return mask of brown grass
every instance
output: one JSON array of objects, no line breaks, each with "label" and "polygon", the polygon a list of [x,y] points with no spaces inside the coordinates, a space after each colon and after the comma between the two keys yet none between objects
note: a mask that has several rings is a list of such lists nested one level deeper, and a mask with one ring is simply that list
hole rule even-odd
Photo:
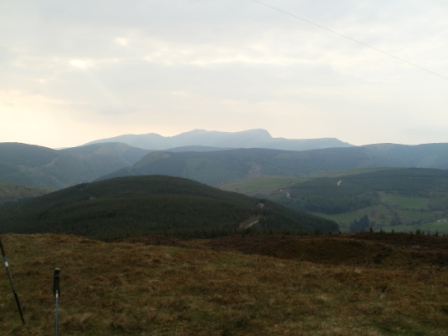
[{"label": "brown grass", "polygon": [[[395,268],[384,260],[384,265],[373,262],[325,263],[304,261],[292,257],[290,248],[284,250],[285,259],[254,254],[247,255],[234,251],[212,251],[209,247],[224,249],[226,239],[183,242],[197,248],[185,248],[161,245],[166,241],[158,239],[159,246],[125,242],[105,243],[74,236],[49,234],[45,235],[2,235],[16,287],[22,303],[27,325],[22,328],[6,273],[0,277],[0,335],[54,335],[54,299],[52,295],[52,278],[54,267],[61,267],[60,335],[445,335],[448,328],[448,270],[442,265],[420,262],[408,267]],[[315,238],[314,245],[329,246],[327,250],[343,254],[343,238],[335,238],[336,244],[327,238]],[[296,246],[299,242],[279,236],[264,238],[265,245],[272,250],[283,241],[286,246]],[[376,242],[346,237],[347,241],[367,243],[359,252],[370,255],[370,248],[376,249]],[[262,237],[249,237],[248,245],[262,250]],[[399,249],[406,255],[410,251],[398,246],[393,252],[400,258]],[[167,244],[179,244],[183,241],[166,238]],[[311,248],[311,241],[302,238],[306,248]],[[234,244],[244,244],[234,236]],[[325,259],[322,254],[316,261]]]}]

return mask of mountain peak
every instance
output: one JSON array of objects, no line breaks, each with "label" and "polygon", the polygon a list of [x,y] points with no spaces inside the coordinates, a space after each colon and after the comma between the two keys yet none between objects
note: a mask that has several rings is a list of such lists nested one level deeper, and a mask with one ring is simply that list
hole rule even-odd
[{"label": "mountain peak", "polygon": [[98,140],[90,143],[109,142],[122,142],[138,148],[153,150],[167,150],[173,148],[192,146],[202,146],[222,148],[264,148],[296,151],[337,147],[348,147],[352,146],[337,139],[310,139],[302,140],[278,138],[273,138],[267,130],[263,129],[254,129],[235,132],[210,131],[202,129],[195,129],[174,136],[166,137],[152,133],[139,135],[124,135],[106,139]]}]

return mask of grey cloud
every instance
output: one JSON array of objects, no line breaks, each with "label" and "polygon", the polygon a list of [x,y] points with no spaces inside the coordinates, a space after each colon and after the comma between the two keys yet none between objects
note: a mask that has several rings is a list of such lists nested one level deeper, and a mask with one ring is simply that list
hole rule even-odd
[{"label": "grey cloud", "polygon": [[[250,1],[161,0],[81,0],[77,1],[43,0],[3,1],[0,5],[0,29],[9,33],[0,35],[0,91],[16,90],[26,94],[36,93],[58,102],[60,108],[84,116],[110,117],[119,123],[120,118],[140,114],[167,124],[173,123],[164,116],[177,117],[176,124],[207,121],[210,126],[215,119],[221,124],[234,118],[243,125],[250,125],[259,110],[258,122],[274,126],[275,113],[287,115],[291,124],[307,113],[319,115],[321,119],[334,121],[337,114],[346,124],[332,126],[342,134],[353,128],[380,130],[391,113],[403,119],[410,114],[418,114],[423,105],[428,107],[426,113],[435,119],[448,101],[445,92],[446,84],[441,80],[392,58],[298,19]],[[445,1],[431,0],[423,2],[395,0],[328,0],[314,1],[270,0],[266,3],[337,31],[430,69],[448,76],[447,48],[446,44],[448,5]],[[236,116],[246,113],[252,118],[244,121]],[[201,119],[205,111],[216,111],[216,115],[211,112]],[[422,101],[415,103],[416,96]]]}]

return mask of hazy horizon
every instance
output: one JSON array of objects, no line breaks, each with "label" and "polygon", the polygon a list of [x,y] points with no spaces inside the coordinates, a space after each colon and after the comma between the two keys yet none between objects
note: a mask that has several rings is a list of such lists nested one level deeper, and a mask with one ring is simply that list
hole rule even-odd
[{"label": "hazy horizon", "polygon": [[[265,129],[275,138],[300,139],[333,138],[355,145],[382,143],[415,144],[448,142],[447,86],[448,66],[446,37],[448,33],[448,2],[439,0],[430,0],[425,2],[356,0],[329,1],[292,0],[261,1],[264,5],[252,0],[212,2],[197,0],[158,1],[146,0],[135,2],[94,0],[90,1],[62,2],[51,0],[20,0],[0,3],[0,69],[0,142],[19,142],[55,148],[78,146],[98,139],[122,135],[155,133],[164,136],[171,136],[197,129],[227,132],[238,132],[253,129]],[[333,33],[326,28],[372,47],[365,46]],[[325,28],[305,22],[302,18]],[[424,69],[407,64],[399,58]]]}]

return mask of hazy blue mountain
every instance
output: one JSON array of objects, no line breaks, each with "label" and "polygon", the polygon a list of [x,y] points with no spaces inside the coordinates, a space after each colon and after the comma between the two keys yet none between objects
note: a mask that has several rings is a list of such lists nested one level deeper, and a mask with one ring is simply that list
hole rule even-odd
[{"label": "hazy blue mountain", "polygon": [[116,165],[128,166],[134,164],[151,151],[139,148],[136,148],[123,143],[113,143],[95,144],[76,147],[60,150],[60,152],[65,153],[82,160],[93,167],[95,164]]},{"label": "hazy blue mountain", "polygon": [[257,176],[308,176],[330,171],[336,171],[357,168],[388,167],[407,167],[448,169],[448,144],[431,144],[415,146],[380,144],[360,147],[336,148],[304,151],[286,151],[267,149],[239,149],[209,152],[175,152],[161,151],[148,154],[133,166],[122,169],[101,178],[105,179],[119,176],[160,174],[183,177],[212,185],[218,185],[233,180]]},{"label": "hazy blue mountain", "polygon": [[351,145],[334,138],[312,139],[302,139],[298,140],[279,138],[273,138],[266,130],[258,129],[239,132],[224,132],[200,130],[195,130],[170,137],[164,137],[154,133],[138,135],[123,135],[107,139],[96,140],[90,143],[119,142],[125,143],[135,147],[154,150],[165,150],[176,147],[195,146],[201,146],[225,148],[262,148],[300,151],[314,149],[340,147],[350,147]]},{"label": "hazy blue mountain", "polygon": [[61,189],[79,183],[91,181],[99,177],[135,163],[149,151],[130,147],[129,145],[113,143],[72,148],[58,151],[49,148],[18,143],[0,143],[0,182],[3,183],[52,189]]},{"label": "hazy blue mountain", "polygon": [[43,147],[14,143],[0,143],[0,183],[17,184],[41,188],[60,189],[79,183],[88,182],[101,178],[132,175],[159,174],[184,177],[212,185],[217,185],[237,179],[256,176],[303,176],[317,174],[323,172],[359,168],[382,167],[410,167],[448,169],[448,144],[428,144],[416,146],[410,146],[390,144],[380,144],[356,147],[327,148],[318,150],[298,151],[290,151],[270,149],[233,149],[193,145],[185,147],[172,148],[168,151],[150,151],[137,148],[121,143],[109,143],[95,144],[60,150],[55,150]]},{"label": "hazy blue mountain", "polygon": [[426,144],[411,146],[407,145],[387,144],[381,144],[369,145],[364,147],[369,160],[365,163],[371,166],[398,167],[406,167],[429,168],[448,169],[448,143],[436,143],[434,144]]},{"label": "hazy blue mountain", "polygon": [[235,148],[212,147],[210,146],[196,146],[192,145],[194,146],[187,146],[171,148],[166,150],[166,151],[173,152],[210,152],[217,151],[230,150]]}]

